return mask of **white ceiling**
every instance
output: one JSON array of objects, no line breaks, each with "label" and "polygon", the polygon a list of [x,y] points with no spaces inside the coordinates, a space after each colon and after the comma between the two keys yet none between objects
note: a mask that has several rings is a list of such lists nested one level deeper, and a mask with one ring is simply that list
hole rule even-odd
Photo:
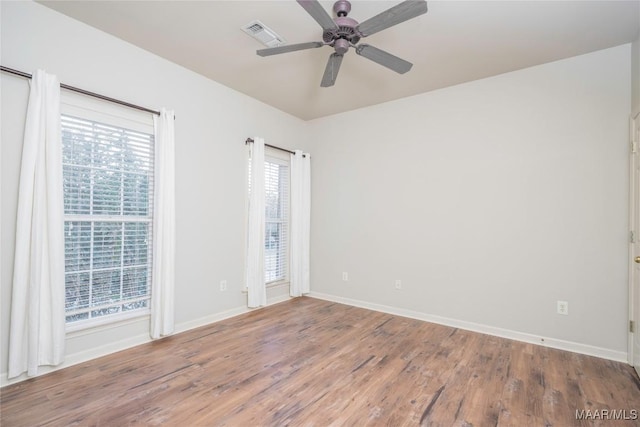
[{"label": "white ceiling", "polygon": [[[640,29],[640,0],[628,1],[428,1],[428,13],[362,40],[415,64],[408,74],[399,75],[350,51],[345,56],[335,86],[326,89],[319,86],[331,48],[327,47],[267,57],[256,56],[255,50],[265,47],[239,29],[253,20],[259,19],[291,43],[321,41],[322,29],[294,0],[276,1],[40,1],[46,6],[93,26],[302,119],[307,120],[388,101],[634,41]],[[350,17],[362,22],[394,5],[400,1],[353,1]],[[331,11],[333,2],[321,1],[326,10]]]}]

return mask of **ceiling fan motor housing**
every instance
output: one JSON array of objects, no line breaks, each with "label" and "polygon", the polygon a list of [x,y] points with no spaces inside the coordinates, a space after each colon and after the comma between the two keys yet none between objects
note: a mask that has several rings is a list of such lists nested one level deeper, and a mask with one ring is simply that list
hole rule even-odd
[{"label": "ceiling fan motor housing", "polygon": [[361,38],[361,34],[355,29],[358,25],[357,21],[347,16],[351,9],[351,5],[349,1],[345,0],[339,0],[334,4],[333,9],[337,16],[334,21],[338,28],[327,30],[323,33],[323,41],[333,46],[337,54],[345,54],[349,46],[357,44]]}]

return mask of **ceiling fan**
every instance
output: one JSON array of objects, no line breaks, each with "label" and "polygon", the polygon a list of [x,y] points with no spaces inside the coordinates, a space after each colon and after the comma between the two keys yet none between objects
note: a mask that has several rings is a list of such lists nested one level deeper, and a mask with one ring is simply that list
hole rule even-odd
[{"label": "ceiling fan", "polygon": [[329,87],[334,85],[344,55],[352,46],[358,55],[365,57],[398,73],[403,74],[409,71],[413,64],[382,50],[367,44],[358,44],[360,39],[428,12],[426,0],[407,0],[361,23],[347,16],[351,9],[351,3],[347,0],[337,0],[332,8],[338,17],[333,20],[317,0],[296,0],[318,23],[323,29],[323,41],[302,43],[257,50],[259,56],[267,56],[320,47],[327,45],[333,47],[335,52],[329,57],[321,83],[321,87]]}]

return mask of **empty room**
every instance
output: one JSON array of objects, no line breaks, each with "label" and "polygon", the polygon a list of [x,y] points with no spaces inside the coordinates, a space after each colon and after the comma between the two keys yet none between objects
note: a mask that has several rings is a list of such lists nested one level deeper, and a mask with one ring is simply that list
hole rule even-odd
[{"label": "empty room", "polygon": [[5,426],[476,426],[640,426],[640,1],[313,1],[1,1],[0,6],[0,185],[0,425]]}]

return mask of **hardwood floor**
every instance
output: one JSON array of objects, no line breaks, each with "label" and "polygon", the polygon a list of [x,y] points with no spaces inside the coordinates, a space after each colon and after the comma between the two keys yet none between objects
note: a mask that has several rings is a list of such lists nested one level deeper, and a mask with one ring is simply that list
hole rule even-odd
[{"label": "hardwood floor", "polygon": [[[640,412],[640,381],[631,367],[624,364],[309,298],[299,298],[3,388],[0,397],[2,426],[118,426],[141,425],[210,426],[351,426],[374,425],[403,426],[639,426],[640,421],[603,419],[601,410],[625,410],[621,415],[633,419],[633,410]],[[592,420],[576,420],[576,410],[590,410]]]}]

